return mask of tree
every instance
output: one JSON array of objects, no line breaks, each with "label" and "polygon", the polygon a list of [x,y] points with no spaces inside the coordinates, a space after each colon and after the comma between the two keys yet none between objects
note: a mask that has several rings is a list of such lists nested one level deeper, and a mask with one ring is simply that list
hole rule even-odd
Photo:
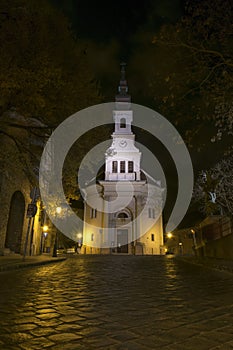
[{"label": "tree", "polygon": [[[1,27],[0,36],[1,53],[0,60],[0,119],[1,149],[6,151],[1,153],[0,163],[4,163],[6,169],[8,161],[19,161],[25,170],[25,174],[35,183],[36,179],[32,170],[38,166],[43,147],[51,132],[60,122],[73,113],[85,107],[101,102],[98,86],[91,73],[87,61],[87,54],[82,43],[74,37],[70,29],[69,23],[62,13],[46,1],[26,0],[14,0],[10,2],[3,0],[0,5],[0,23]],[[78,167],[73,161],[73,168]],[[8,148],[10,143],[12,147]]]},{"label": "tree", "polygon": [[1,114],[11,107],[16,108],[18,112],[25,116],[35,117],[50,123],[57,123],[78,110],[100,101],[98,89],[88,67],[86,54],[82,44],[74,38],[69,28],[69,24],[66,18],[46,1],[38,3],[34,0],[13,0],[10,5],[7,1],[2,1],[0,6],[1,20],[1,33],[0,40],[3,53],[0,58],[1,104]]},{"label": "tree", "polygon": [[[150,81],[150,88],[158,108],[184,131],[186,139],[192,141],[196,138],[203,143],[212,138],[212,142],[223,138],[232,145],[232,103],[233,81],[233,30],[232,26],[233,8],[230,0],[206,0],[198,1],[188,0],[186,4],[184,17],[176,23],[163,26],[158,34],[153,37],[154,53],[154,64],[152,77]],[[199,139],[202,134],[202,140]]]},{"label": "tree", "polygon": [[194,201],[199,203],[201,211],[208,215],[218,213],[223,213],[227,215],[233,215],[233,200],[232,196],[233,190],[233,155],[230,156],[217,163],[214,167],[208,170],[201,173],[195,185],[193,197]]}]

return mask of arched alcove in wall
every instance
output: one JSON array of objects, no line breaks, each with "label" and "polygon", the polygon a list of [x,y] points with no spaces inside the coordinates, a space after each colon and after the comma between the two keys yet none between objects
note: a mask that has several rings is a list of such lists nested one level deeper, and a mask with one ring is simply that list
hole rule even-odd
[{"label": "arched alcove in wall", "polygon": [[19,253],[20,253],[21,247],[23,228],[25,212],[25,200],[23,195],[21,191],[16,191],[12,196],[11,201],[9,215],[8,219],[6,236],[5,243],[5,248],[9,248],[12,252]]},{"label": "arched alcove in wall", "polygon": [[124,219],[128,218],[128,214],[124,212],[120,212],[117,216],[117,218]]}]

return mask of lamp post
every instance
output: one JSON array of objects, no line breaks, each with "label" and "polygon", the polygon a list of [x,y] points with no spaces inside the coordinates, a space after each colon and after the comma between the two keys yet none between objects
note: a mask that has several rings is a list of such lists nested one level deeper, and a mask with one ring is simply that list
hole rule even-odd
[{"label": "lamp post", "polygon": [[166,253],[173,253],[174,249],[173,244],[173,239],[172,241],[173,235],[171,232],[168,232],[166,235]]},{"label": "lamp post", "polygon": [[198,247],[197,246],[196,237],[196,231],[193,229],[191,229],[191,233],[193,234],[193,238],[194,248]]},{"label": "lamp post", "polygon": [[179,254],[182,255],[183,255],[183,243],[181,242],[179,242]]},{"label": "lamp post", "polygon": [[48,234],[48,229],[49,229],[48,225],[45,224],[42,229],[43,233],[42,231],[42,246],[41,248],[43,254],[45,249],[45,244],[46,238]]},{"label": "lamp post", "polygon": [[[53,251],[52,257],[57,257],[58,240],[58,232],[56,226],[55,228],[55,239]],[[56,216],[61,213],[62,209],[59,205],[57,208],[56,206]]]},{"label": "lamp post", "polygon": [[48,232],[43,232],[43,241],[42,254],[44,252],[45,248],[46,236],[47,238]]}]

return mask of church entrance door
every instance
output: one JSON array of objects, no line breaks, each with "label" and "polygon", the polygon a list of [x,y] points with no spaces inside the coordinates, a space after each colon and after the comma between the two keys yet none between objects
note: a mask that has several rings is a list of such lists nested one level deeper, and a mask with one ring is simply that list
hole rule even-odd
[{"label": "church entrance door", "polygon": [[128,230],[126,229],[118,229],[117,232],[117,253],[128,253]]}]

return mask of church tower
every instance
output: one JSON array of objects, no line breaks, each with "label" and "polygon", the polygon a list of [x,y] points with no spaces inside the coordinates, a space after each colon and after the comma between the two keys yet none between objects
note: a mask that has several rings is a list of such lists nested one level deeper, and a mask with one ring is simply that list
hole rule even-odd
[{"label": "church tower", "polygon": [[[91,185],[86,188],[86,200],[84,204],[84,217],[83,242],[81,253],[86,254],[110,254],[155,255],[163,254],[163,237],[162,214],[162,190],[158,182],[151,183],[141,176],[143,172],[140,166],[141,157],[141,153],[135,145],[135,136],[132,131],[133,112],[131,109],[131,97],[128,92],[128,87],[125,69],[126,63],[121,63],[121,75],[117,94],[115,97],[115,107],[113,111],[114,129],[112,136],[112,143],[105,153],[105,176],[103,180]],[[88,198],[94,198],[98,198],[98,207],[92,208],[88,203]],[[115,204],[118,199],[123,199],[123,207]]]},{"label": "church tower", "polygon": [[135,146],[135,136],[132,131],[131,125],[133,118],[133,112],[131,109],[131,97],[128,93],[128,88],[125,73],[125,63],[121,63],[121,77],[118,89],[118,93],[115,98],[115,104],[116,108],[113,112],[113,119],[115,123],[115,130],[112,135],[112,139],[113,139],[111,147],[107,150],[105,155],[106,159],[105,166],[105,181],[138,181],[141,179],[140,174],[140,164],[141,154]]}]

